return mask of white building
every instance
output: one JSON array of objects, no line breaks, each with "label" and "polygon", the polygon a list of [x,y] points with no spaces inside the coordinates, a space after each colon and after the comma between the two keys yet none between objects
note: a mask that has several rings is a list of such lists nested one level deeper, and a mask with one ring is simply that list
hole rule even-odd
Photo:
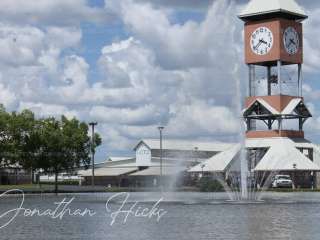
[{"label": "white building", "polygon": [[[149,181],[149,185],[154,185],[154,182],[158,182],[161,175],[168,179],[181,173],[186,172],[190,167],[200,163],[223,151],[227,150],[234,145],[231,144],[218,142],[200,142],[194,141],[165,139],[163,142],[162,151],[162,163],[160,160],[160,141],[155,139],[143,139],[137,143],[137,144],[133,149],[135,153],[135,157],[116,158],[112,157],[98,166],[95,170],[95,184],[110,185],[139,185],[143,182]],[[84,184],[91,184],[92,169],[78,171],[78,174],[85,179]]]},{"label": "white building", "polygon": [[[160,144],[159,140],[153,139],[145,139],[138,142],[133,149],[135,152],[135,157],[111,157],[106,161],[98,165],[95,170],[95,182],[97,185],[126,186],[137,186],[154,185],[154,181],[158,182],[161,174],[170,181],[170,177],[176,176],[180,174],[202,176],[202,174],[211,175],[219,175],[226,179],[230,173],[239,171],[240,151],[240,144],[232,143],[210,142],[200,142],[194,141],[163,139],[162,164],[160,164]],[[294,171],[307,173],[320,171],[320,147],[306,140],[283,138],[259,138],[257,139],[247,139],[245,143],[247,152],[255,162],[248,162],[252,167],[250,171],[251,175],[258,175],[266,172],[276,174],[282,172],[289,173]],[[85,180],[84,184],[91,184],[92,169],[78,171]]]}]

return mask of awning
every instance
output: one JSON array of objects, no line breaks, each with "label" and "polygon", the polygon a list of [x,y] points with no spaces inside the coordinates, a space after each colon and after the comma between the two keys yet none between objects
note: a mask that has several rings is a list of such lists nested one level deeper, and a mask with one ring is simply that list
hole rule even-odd
[{"label": "awning", "polygon": [[264,108],[265,110],[265,114],[270,114],[277,115],[281,113],[279,112],[275,109],[267,102],[261,98],[258,98],[250,104],[243,112],[243,115],[246,116],[252,115],[252,112],[254,112],[254,108],[258,106],[259,104],[260,108]]},{"label": "awning", "polygon": [[283,115],[286,115],[297,114],[303,117],[307,118],[312,116],[305,104],[303,102],[301,98],[295,98],[294,100],[293,98],[282,112]]},{"label": "awning", "polygon": [[273,115],[287,115],[289,116],[294,115],[301,116],[305,118],[312,117],[308,109],[301,98],[294,98],[290,100],[287,104],[284,109],[279,112],[265,100],[261,98],[257,98],[245,109],[243,111],[243,115],[246,116],[253,116],[255,111],[255,109],[259,104],[260,108],[260,109],[264,109],[264,115],[272,114]]},{"label": "awning", "polygon": [[287,141],[279,141],[278,139],[277,144],[273,144],[255,168],[254,171],[292,171],[296,170],[305,171],[319,171],[320,167],[314,163],[295,147],[294,145]]},{"label": "awning", "polygon": [[[104,168],[99,168],[95,169],[95,176],[118,176],[128,174],[134,172],[138,170],[138,168],[134,167],[102,167]],[[87,169],[89,170],[82,170],[78,172],[78,175],[86,177],[88,176],[92,176],[92,169]]]},{"label": "awning", "polygon": [[[150,167],[146,169],[130,174],[130,176],[160,176],[160,167],[158,166],[156,167]],[[171,167],[164,166],[162,169],[162,175],[167,175],[167,176],[171,175],[175,175],[185,170],[186,169],[181,167],[169,166]]]},{"label": "awning", "polygon": [[238,144],[225,151],[219,153],[204,161],[188,170],[188,172],[224,172],[229,165],[232,161],[237,155],[240,150],[240,145]]},{"label": "awning", "polygon": [[294,98],[296,99],[292,99],[289,103],[284,109],[282,112],[282,114],[286,115],[290,114],[294,113],[293,112],[300,103],[301,101],[302,103],[302,99],[300,98]]}]

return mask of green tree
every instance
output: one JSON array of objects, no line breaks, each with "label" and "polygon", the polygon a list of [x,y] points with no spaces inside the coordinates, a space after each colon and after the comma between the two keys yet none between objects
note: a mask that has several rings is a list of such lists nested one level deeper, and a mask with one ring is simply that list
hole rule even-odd
[{"label": "green tree", "polygon": [[36,157],[39,150],[39,130],[38,132],[40,121],[36,120],[34,114],[29,110],[24,110],[20,113],[12,112],[9,122],[9,126],[10,146],[10,160],[11,164],[17,163],[25,169],[32,169],[33,165],[35,165]]},{"label": "green tree", "polygon": [[[98,133],[94,133],[93,141],[93,145],[91,141],[91,152],[94,153],[95,153],[96,148],[101,145],[102,141],[102,140],[99,134]],[[92,142],[92,139],[91,140]]]},{"label": "green tree", "polygon": [[30,170],[32,178],[33,176],[33,170],[36,168],[37,158],[39,154],[40,138],[39,132],[40,122],[39,120],[36,120],[33,112],[29,110],[24,110],[20,112],[12,112],[7,120],[7,134],[8,138],[7,145],[7,162],[12,165],[16,165],[26,170]]},{"label": "green tree", "polygon": [[[55,192],[58,192],[58,175],[62,172],[72,172],[77,167],[90,165],[90,155],[91,145],[90,138],[88,134],[89,129],[87,123],[81,122],[74,118],[70,120],[63,116],[62,116],[60,121],[53,118],[44,119],[42,122],[41,138],[40,142],[41,150],[39,155],[37,167],[42,169],[48,173],[54,173],[55,177]],[[95,147],[99,146],[102,141],[95,143]],[[99,134],[96,138],[100,139]]]},{"label": "green tree", "polygon": [[47,173],[53,173],[55,176],[55,191],[58,192],[58,174],[62,172],[72,172],[76,167],[83,166],[87,167],[90,163],[90,153],[96,149],[101,143],[101,138],[98,133],[94,135],[94,143],[92,146],[89,131],[89,125],[74,118],[70,120],[63,116],[58,120],[52,118],[36,119],[33,112],[29,110],[24,110],[20,112],[16,112],[8,113],[0,103],[0,166],[6,166],[16,164],[25,169],[34,170],[41,170]]},{"label": "green tree", "polygon": [[9,126],[10,118],[11,117],[9,113],[7,113],[3,105],[1,103],[0,106],[0,164],[1,166],[5,166],[9,164],[10,158],[9,154],[10,146]]}]

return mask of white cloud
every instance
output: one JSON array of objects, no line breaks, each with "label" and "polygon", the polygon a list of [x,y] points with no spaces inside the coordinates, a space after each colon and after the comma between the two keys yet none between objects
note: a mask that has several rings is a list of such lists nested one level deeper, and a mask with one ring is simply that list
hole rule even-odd
[{"label": "white cloud", "polygon": [[207,137],[214,136],[215,138],[219,135],[225,134],[226,135],[230,134],[234,134],[240,131],[240,118],[237,118],[232,111],[228,107],[220,106],[211,106],[205,102],[201,101],[194,100],[190,105],[179,106],[176,113],[173,118],[171,118],[166,129],[166,132],[171,135],[179,137]]},{"label": "white cloud", "polygon": [[95,119],[101,122],[113,123],[129,125],[149,125],[153,123],[157,119],[161,117],[159,113],[154,105],[146,105],[137,109],[123,108],[110,108],[102,106],[95,106],[91,109],[90,114],[91,118]]},{"label": "white cloud", "polygon": [[64,60],[64,66],[62,79],[67,86],[60,86],[55,89],[58,95],[62,98],[67,102],[74,102],[74,99],[81,98],[81,94],[88,88],[87,75],[89,66],[83,58],[75,55],[70,55],[72,56],[67,56]]},{"label": "white cloud", "polygon": [[24,109],[29,109],[33,111],[37,116],[44,117],[50,117],[52,116],[59,117],[62,115],[64,115],[69,118],[77,117],[78,118],[79,116],[77,112],[78,111],[70,110],[66,107],[67,106],[52,104],[37,103],[31,102],[20,102],[18,109],[20,111]]},{"label": "white cloud", "polygon": [[[63,57],[63,51],[72,47],[77,47],[80,43],[82,34],[80,28],[60,27],[39,28],[34,26],[23,26],[0,23],[0,46],[2,50],[0,53],[0,69],[3,77],[1,82],[9,86],[10,89],[14,89],[18,101],[40,101],[47,102],[54,101],[58,95],[51,91],[55,86],[63,83],[63,77],[72,79],[79,85],[81,81],[86,81],[78,75],[87,75],[87,67],[84,59],[82,62],[73,56]],[[80,71],[81,67],[77,68],[70,63],[75,58],[77,63],[82,64],[83,72]],[[61,64],[64,57],[65,59],[65,65]]]},{"label": "white cloud", "polygon": [[17,99],[13,91],[12,91],[1,83],[0,84],[0,103],[2,104],[7,108],[11,110],[14,108],[16,103]]},{"label": "white cloud", "polygon": [[108,137],[108,141],[106,141],[103,143],[109,151],[110,152],[114,151],[117,152],[126,152],[131,151],[136,140],[130,139],[124,135],[121,134],[121,133],[116,127],[108,125],[100,125],[99,128],[99,133],[103,135],[104,136]]},{"label": "white cloud", "polygon": [[319,39],[320,35],[319,31],[316,30],[318,27],[320,23],[320,8],[318,5],[318,8],[315,8],[309,13],[310,15],[309,19],[305,22],[304,27],[305,38],[304,39],[304,51],[305,55],[304,57],[305,63],[304,67],[307,72],[315,73],[319,73],[320,72],[319,68],[320,56],[319,48],[320,50],[320,43]]},{"label": "white cloud", "polygon": [[[239,130],[239,105],[241,101],[238,90],[244,90],[247,79],[243,57],[242,22],[236,18],[240,2],[217,0],[207,8],[211,1],[196,3],[192,1],[182,1],[108,0],[104,9],[89,6],[86,0],[44,0],[40,1],[2,0],[0,5],[0,69],[2,76],[0,80],[0,101],[12,109],[30,108],[40,116],[47,116],[64,114],[70,117],[75,116],[83,120],[99,120],[98,130],[106,140],[104,148],[120,152],[130,149],[139,138],[158,137],[157,125],[166,125],[166,137],[218,139],[216,137],[237,135]],[[97,63],[100,74],[92,74],[92,56],[78,54],[87,42],[81,40],[86,32],[80,23],[86,22],[106,24],[111,15],[117,15],[124,25],[121,36],[128,36],[119,40],[119,36],[111,31],[112,36],[101,36],[115,39],[103,47]],[[318,32],[314,30],[319,24],[319,9],[313,9],[311,19],[306,23],[305,58],[308,74],[317,72],[319,42],[311,39],[318,39]],[[177,11],[186,10],[191,11],[203,11],[203,21],[177,21]],[[311,100],[318,99],[317,92],[306,84],[304,88]],[[238,67],[241,72],[234,71]],[[313,110],[317,110],[316,102]]]},{"label": "white cloud", "polygon": [[76,27],[48,27],[47,30],[47,34],[46,38],[48,39],[48,43],[47,44],[52,47],[59,48],[67,48],[71,47],[73,48],[78,47],[82,37],[82,32],[80,28]]},{"label": "white cloud", "polygon": [[93,96],[99,97],[105,99],[105,104],[110,106],[135,107],[151,103],[160,107],[168,105],[177,98],[176,90],[183,78],[178,71],[169,71],[163,70],[160,66],[156,65],[154,53],[140,42],[132,38],[107,46],[102,49],[102,55],[99,61],[100,68],[103,72],[105,77],[104,81],[93,86]]},{"label": "white cloud", "polygon": [[[196,11],[205,11],[211,5],[214,0],[203,0],[199,1],[191,0],[153,0],[152,3],[156,6],[168,7],[172,8],[173,7],[178,9]],[[137,2],[151,2],[148,0],[137,0]]]},{"label": "white cloud", "polygon": [[209,8],[207,15],[204,21],[200,23],[189,21],[182,25],[170,23],[170,12],[160,9],[155,8],[149,3],[138,4],[131,0],[125,0],[123,1],[109,1],[110,8],[114,9],[120,15],[124,22],[130,29],[140,40],[154,51],[161,66],[169,69],[174,68],[212,67],[214,62],[216,65],[222,53],[226,58],[232,57],[236,57],[237,53],[235,48],[234,35],[237,23],[241,26],[234,15],[235,5],[229,3],[229,1],[219,0]]},{"label": "white cloud", "polygon": [[[170,23],[170,11],[155,8],[149,3],[137,3],[133,1],[109,1],[107,5],[117,12],[131,32],[134,37],[105,46],[102,51],[102,55],[99,61],[101,71],[105,72],[105,80],[99,84],[99,94],[94,94],[106,99],[111,92],[116,94],[112,96],[112,103],[118,102],[120,104],[108,107],[102,106],[94,107],[90,113],[92,117],[108,123],[109,127],[113,129],[106,138],[112,142],[121,136],[131,143],[133,139],[159,136],[156,128],[158,124],[166,125],[166,137],[193,138],[215,138],[219,135],[233,135],[239,132],[240,120],[235,113],[238,101],[236,92],[237,88],[234,70],[239,60],[241,42],[234,42],[235,34],[242,34],[235,32],[235,17],[230,17],[235,9],[235,5],[229,5],[222,1],[216,2],[209,11],[204,21],[200,23],[190,21],[180,25]],[[121,93],[131,91],[130,97]],[[116,100],[116,96],[126,100],[122,101]],[[106,105],[111,104],[107,100]]]},{"label": "white cloud", "polygon": [[20,24],[36,24],[61,25],[79,25],[81,21],[98,22],[103,22],[108,20],[112,17],[100,8],[93,7],[89,7],[86,0],[38,0],[30,0],[26,1],[22,0],[0,0],[0,21],[5,22],[12,22]]},{"label": "white cloud", "polygon": [[0,55],[0,64],[15,67],[21,65],[31,65],[35,64],[37,58],[41,53],[41,47],[43,43],[45,36],[44,32],[37,28],[33,27],[27,27],[11,25],[4,24],[0,23],[0,48],[2,49]]}]

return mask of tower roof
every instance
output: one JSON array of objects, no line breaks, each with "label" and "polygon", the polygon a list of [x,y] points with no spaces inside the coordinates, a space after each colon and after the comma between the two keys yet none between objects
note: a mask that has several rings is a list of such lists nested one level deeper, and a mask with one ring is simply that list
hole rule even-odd
[{"label": "tower roof", "polygon": [[300,20],[306,19],[308,17],[302,8],[293,0],[251,0],[240,14],[239,18],[245,21],[250,20],[257,20],[269,18],[274,17],[284,17],[289,19]]}]

